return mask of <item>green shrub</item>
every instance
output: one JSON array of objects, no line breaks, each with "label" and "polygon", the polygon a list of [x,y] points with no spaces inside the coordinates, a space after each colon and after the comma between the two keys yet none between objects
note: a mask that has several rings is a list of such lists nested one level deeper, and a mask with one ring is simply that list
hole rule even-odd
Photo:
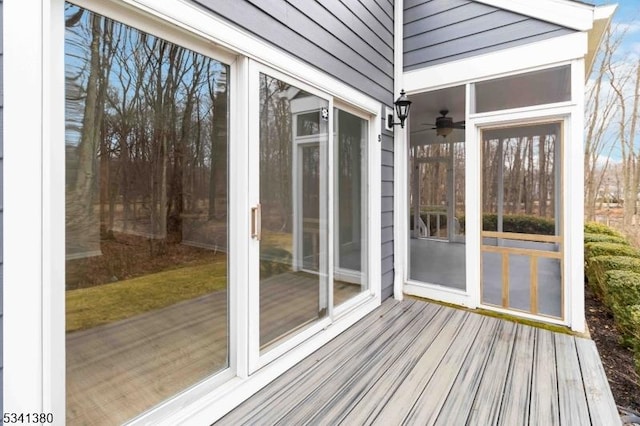
[{"label": "green shrub", "polygon": [[584,225],[584,232],[587,233],[607,235],[613,236],[621,238],[625,237],[619,232],[613,229],[606,225],[595,222],[586,222]]},{"label": "green shrub", "polygon": [[[503,215],[503,232],[508,232],[543,235],[555,235],[555,221],[547,218],[525,215]],[[483,214],[483,230],[488,231],[497,231],[497,214]]]},{"label": "green shrub", "polygon": [[598,256],[619,256],[640,257],[640,251],[637,249],[629,245],[607,242],[591,242],[585,244],[584,248],[585,250],[585,259],[587,259]]},{"label": "green shrub", "polygon": [[584,240],[585,244],[592,242],[607,242],[627,245],[631,245],[626,238],[614,236],[612,235],[592,233],[584,233]]},{"label": "green shrub", "polygon": [[602,300],[606,300],[606,271],[620,270],[640,273],[640,258],[621,256],[597,256],[587,259],[587,279],[590,285],[598,297]]},{"label": "green shrub", "polygon": [[621,342],[624,346],[632,348],[637,352],[640,350],[640,304],[636,304],[632,305],[627,305],[619,306],[614,313],[614,317],[617,329],[621,332]]},{"label": "green shrub", "polygon": [[[631,320],[631,307],[634,306],[640,307],[640,274],[628,271],[609,271],[605,274],[607,282],[606,304],[610,307],[616,322],[616,326],[622,335],[623,344],[627,346],[631,346],[634,338]],[[640,328],[636,331],[640,334]]]}]

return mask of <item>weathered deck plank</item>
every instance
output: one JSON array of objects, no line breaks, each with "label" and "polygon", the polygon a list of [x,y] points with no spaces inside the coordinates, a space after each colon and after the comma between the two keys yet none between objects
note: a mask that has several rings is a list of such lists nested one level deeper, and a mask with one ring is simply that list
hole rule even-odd
[{"label": "weathered deck plank", "polygon": [[367,385],[366,391],[356,405],[347,407],[342,415],[334,418],[345,424],[349,424],[358,419],[367,419],[370,423],[384,406],[380,401],[387,401],[396,391],[406,376],[412,371],[419,360],[434,341],[433,337],[440,333],[449,323],[453,312],[445,312],[442,307],[437,315],[414,341],[412,345],[408,346],[404,356],[385,369],[375,382]]},{"label": "weathered deck plank", "polygon": [[558,400],[558,391],[555,361],[555,346],[553,332],[540,329],[537,332],[535,355],[531,395],[530,424],[535,425],[539,424],[542,425],[555,426],[560,424]]},{"label": "weathered deck plank", "polygon": [[501,322],[500,326],[497,331],[497,338],[484,370],[481,383],[478,389],[468,420],[468,424],[479,425],[494,424],[501,407],[503,393],[509,365],[513,348],[516,338],[516,324],[509,322]]},{"label": "weathered deck plank", "polygon": [[519,325],[517,331],[517,336],[508,370],[508,374],[504,390],[504,395],[499,418],[499,423],[505,425],[524,425],[528,423],[532,372],[535,329],[531,327]]},{"label": "weathered deck plank", "polygon": [[455,382],[452,388],[459,389],[466,389],[466,392],[450,392],[444,404],[440,409],[435,424],[445,426],[456,424],[465,424],[469,416],[476,396],[481,383],[483,374],[490,355],[494,349],[498,335],[497,330],[501,323],[499,320],[487,317],[480,333],[468,356],[460,370]]},{"label": "weathered deck plank", "polygon": [[[603,387],[602,383],[607,381],[606,374],[598,356],[597,349],[594,342],[590,340],[577,338],[575,339],[580,366],[592,424],[597,425],[607,425],[611,418],[617,416],[617,412],[614,405],[609,404],[613,397],[609,387]],[[619,421],[616,425],[621,425]]]},{"label": "weathered deck plank", "polygon": [[619,418],[593,344],[577,338],[423,302],[406,302],[386,301],[380,311],[374,312],[300,363],[220,420],[217,424],[283,424],[376,424],[385,425],[408,424],[458,424],[481,425],[489,424],[600,425],[619,424]]},{"label": "weathered deck plank", "polygon": [[364,362],[347,364],[325,379],[323,385],[312,392],[299,404],[279,420],[283,424],[302,424],[308,421],[313,424],[312,417],[322,418],[323,423],[328,421],[322,410],[331,410],[335,403],[339,406],[349,401],[346,397],[350,396],[357,399],[360,392],[350,392],[354,390],[362,391],[361,384],[382,374],[386,367],[402,355],[407,346],[396,344],[397,342],[415,338],[430,320],[433,316],[425,316],[426,312],[416,312],[416,317],[425,318],[421,321],[405,320],[397,321],[399,330],[389,337],[384,336],[385,344],[381,347],[369,344],[366,349],[354,355],[360,357]]},{"label": "weathered deck plank", "polygon": [[591,424],[591,421],[583,385],[578,356],[576,350],[575,338],[566,335],[554,334],[557,366],[560,419],[560,424],[569,424],[586,425]]},{"label": "weathered deck plank", "polygon": [[404,423],[413,424],[424,423],[430,425],[434,424],[442,407],[446,400],[462,368],[464,361],[468,358],[469,352],[475,343],[486,318],[479,316],[469,316],[463,327],[450,345],[444,358],[437,368],[431,379],[415,402],[411,410],[405,418]]},{"label": "weathered deck plank", "polygon": [[[333,340],[331,345],[326,345],[296,366],[244,404],[244,410],[231,412],[218,423],[232,425],[250,423],[252,418],[258,418],[267,425],[270,421],[274,423],[290,410],[280,411],[280,405],[293,406],[296,401],[296,397],[304,397],[305,393],[299,389],[312,390],[322,385],[327,376],[335,372],[337,366],[344,365],[360,351],[368,346],[379,337],[396,332],[402,328],[402,322],[396,321],[404,315],[411,317],[412,312],[422,312],[426,307],[416,303],[405,304],[405,309],[398,309],[396,304],[386,304],[397,309],[390,309],[389,315],[383,315],[367,326],[365,322],[360,321],[355,327],[355,335],[344,333]],[[367,318],[375,319],[371,313]]]}]

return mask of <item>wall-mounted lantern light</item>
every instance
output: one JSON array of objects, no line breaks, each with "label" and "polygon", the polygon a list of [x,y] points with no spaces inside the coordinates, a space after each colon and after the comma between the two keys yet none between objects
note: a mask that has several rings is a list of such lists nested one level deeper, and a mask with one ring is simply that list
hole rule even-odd
[{"label": "wall-mounted lantern light", "polygon": [[404,128],[404,124],[406,120],[409,115],[409,112],[412,101],[410,101],[406,94],[403,88],[400,93],[400,97],[394,102],[396,113],[400,121],[398,122],[393,122],[393,115],[389,114],[387,118],[387,122],[390,128],[393,126],[400,124],[401,128]]}]

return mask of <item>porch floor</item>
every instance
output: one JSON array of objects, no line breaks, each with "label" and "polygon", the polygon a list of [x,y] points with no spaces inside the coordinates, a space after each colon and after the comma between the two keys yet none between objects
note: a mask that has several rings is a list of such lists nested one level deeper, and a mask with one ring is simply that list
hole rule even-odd
[{"label": "porch floor", "polygon": [[484,425],[493,424],[516,425],[619,425],[620,421],[612,395],[594,343],[590,340],[532,327],[421,301],[409,300],[402,302],[387,300],[383,305],[260,391],[216,423],[220,425],[256,424],[378,424],[385,425],[408,424]]}]

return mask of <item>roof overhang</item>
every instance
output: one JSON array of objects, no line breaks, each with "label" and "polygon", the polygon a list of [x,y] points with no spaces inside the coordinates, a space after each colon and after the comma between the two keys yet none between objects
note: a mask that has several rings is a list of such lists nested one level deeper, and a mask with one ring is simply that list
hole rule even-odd
[{"label": "roof overhang", "polygon": [[594,11],[594,16],[593,27],[588,33],[588,50],[585,59],[585,67],[586,77],[590,74],[596,58],[598,51],[608,27],[610,26],[613,15],[618,5],[608,5],[606,6],[596,7]]},{"label": "roof overhang", "polygon": [[590,73],[605,33],[610,24],[617,5],[597,6],[571,0],[474,0],[488,5],[559,25],[568,28],[587,33],[588,37],[587,53],[585,57],[585,66],[586,76]]},{"label": "roof overhang", "polygon": [[475,1],[509,11],[556,24],[568,28],[580,31],[587,31],[592,28],[594,20],[594,6],[569,0],[475,0]]}]

